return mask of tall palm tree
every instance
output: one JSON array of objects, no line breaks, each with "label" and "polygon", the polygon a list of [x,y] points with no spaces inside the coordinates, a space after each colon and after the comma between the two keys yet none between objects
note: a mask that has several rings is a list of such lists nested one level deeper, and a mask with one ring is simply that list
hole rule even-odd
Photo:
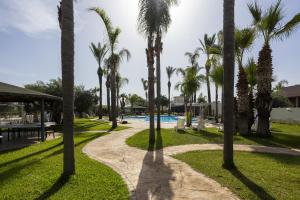
[{"label": "tall palm tree", "polygon": [[97,72],[99,80],[99,89],[100,87],[99,94],[99,119],[102,119],[102,114],[103,116],[102,109],[102,85],[103,73],[102,64],[106,55],[108,51],[107,45],[105,44],[102,46],[100,42],[99,42],[97,47],[94,43],[91,43],[90,48],[98,64],[98,68]]},{"label": "tall palm tree", "polygon": [[120,37],[121,29],[119,28],[115,28],[113,27],[110,19],[102,8],[97,7],[93,7],[88,10],[93,11],[97,13],[103,22],[105,26],[107,32],[109,43],[110,56],[109,59],[110,69],[111,89],[111,106],[112,124],[112,128],[116,128],[117,126],[117,110],[116,105],[117,107],[116,100],[117,102],[116,87],[116,79],[117,67],[119,60],[119,55],[115,52],[117,48],[118,41],[119,35]]},{"label": "tall palm tree", "polygon": [[178,3],[177,0],[155,0],[153,1],[157,4],[156,5],[155,9],[152,14],[154,14],[155,18],[155,32],[156,36],[155,43],[155,47],[154,47],[156,59],[156,84],[157,104],[157,130],[161,129],[160,117],[161,91],[161,77],[160,62],[160,58],[163,46],[162,39],[162,35],[167,32],[169,26],[171,22],[170,12],[169,11],[169,7]]},{"label": "tall palm tree", "polygon": [[258,134],[264,137],[270,135],[269,124],[269,120],[270,114],[272,107],[272,96],[271,98],[272,88],[271,84],[272,82],[272,50],[270,46],[270,41],[278,39],[283,39],[288,37],[300,22],[300,13],[294,16],[291,20],[284,24],[282,19],[284,18],[282,5],[280,0],[264,12],[263,12],[261,8],[257,2],[248,4],[248,7],[253,17],[253,24],[257,31],[263,36],[264,42],[263,47],[259,53],[258,63],[257,68],[257,94],[256,105],[258,113],[258,119],[257,134]]},{"label": "tall palm tree", "polygon": [[[185,55],[187,57],[189,62],[190,62],[191,66],[195,67],[199,70],[203,69],[198,66],[198,62],[197,62],[200,56],[199,51],[199,49],[194,49],[196,50],[192,53],[193,52],[186,52]],[[195,103],[196,101],[197,91],[196,91],[193,96],[193,102]]]},{"label": "tall palm tree", "polygon": [[147,93],[148,89],[148,80],[147,80],[143,78],[141,78],[141,83],[142,81],[143,88],[145,92],[145,97],[147,102],[148,100],[148,91]]},{"label": "tall palm tree", "polygon": [[212,80],[215,84],[215,105],[216,109],[215,118],[217,124],[218,122],[219,117],[218,104],[218,100],[219,86],[221,86],[222,88],[223,82],[223,76],[224,70],[222,66],[221,65],[217,65],[219,66],[214,67],[210,75]]},{"label": "tall palm tree", "polygon": [[205,33],[204,38],[203,40],[198,39],[201,45],[202,46],[198,49],[200,50],[205,54],[206,54],[207,59],[206,60],[205,66],[206,72],[206,80],[208,96],[209,110],[209,115],[211,115],[211,99],[210,82],[210,75],[209,77],[211,66],[211,57],[213,54],[211,50],[212,48],[216,47],[216,34],[214,34],[210,37],[206,34]]},{"label": "tall palm tree", "polygon": [[255,114],[254,110],[255,106],[254,95],[254,89],[256,85],[256,64],[254,60],[254,58],[249,58],[245,66],[245,70],[247,75],[247,78],[249,86],[249,92],[248,96],[249,102],[249,115],[250,113],[248,124],[248,128],[250,131],[253,124],[254,124],[255,118]]},{"label": "tall palm tree", "polygon": [[224,92],[224,136],[223,159],[223,166],[228,169],[234,168],[233,153],[233,138],[234,124],[233,120],[234,110],[234,102],[233,104],[234,98],[234,72],[235,56],[234,52],[235,48],[234,31],[235,27],[234,18],[234,8],[235,0],[223,0],[223,11],[224,9],[223,18],[223,31],[224,39],[223,54],[224,76]]},{"label": "tall palm tree", "polygon": [[63,101],[63,120],[64,118],[63,129],[64,132],[63,137],[64,148],[63,167],[63,174],[67,176],[75,174],[75,167],[74,146],[73,129],[74,97],[74,27],[73,4],[73,0],[62,0],[58,8],[58,17],[59,23],[61,30],[61,49],[62,71],[62,79]]},{"label": "tall palm tree", "polygon": [[245,70],[243,66],[243,60],[245,52],[251,47],[254,41],[255,37],[255,33],[254,29],[246,28],[238,31],[238,28],[235,32],[235,48],[236,58],[238,65],[239,69],[238,80],[236,87],[237,87],[237,92],[238,96],[237,100],[238,116],[237,124],[238,126],[239,132],[241,135],[245,135],[250,134],[251,130],[249,128],[249,117],[250,119],[249,112],[248,83],[247,76]]},{"label": "tall palm tree", "polygon": [[142,34],[147,38],[147,47],[146,52],[148,72],[148,91],[149,127],[149,144],[154,144],[155,140],[155,134],[154,111],[155,101],[154,86],[154,55],[155,51],[154,47],[155,35],[160,26],[162,20],[170,21],[168,19],[161,15],[161,12],[158,12],[159,5],[156,0],[139,0],[139,6],[138,27],[138,31]]},{"label": "tall palm tree", "polygon": [[168,66],[166,69],[167,74],[168,78],[168,114],[170,117],[171,113],[171,103],[170,99],[171,101],[170,97],[171,81],[170,81],[172,76],[176,70],[177,69],[171,66]]},{"label": "tall palm tree", "polygon": [[103,71],[104,77],[105,75],[106,80],[105,84],[106,88],[107,106],[107,110],[109,119],[109,121],[113,120],[111,118],[111,111],[110,90],[110,84],[111,86],[110,81],[111,83],[110,78],[110,67],[108,59],[105,59],[104,64],[105,62],[105,67]]}]

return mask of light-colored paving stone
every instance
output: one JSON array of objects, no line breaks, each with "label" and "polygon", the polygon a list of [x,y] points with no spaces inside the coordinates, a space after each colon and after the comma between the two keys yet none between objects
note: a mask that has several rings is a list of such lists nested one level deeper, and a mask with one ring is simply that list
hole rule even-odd
[{"label": "light-colored paving stone", "polygon": [[[148,127],[147,123],[139,121],[130,121],[129,126],[133,128],[111,133],[111,134],[99,138],[87,144],[83,150],[89,156],[111,167],[123,177],[131,193],[132,199],[143,200],[148,200],[191,199],[197,200],[206,199],[237,199],[239,198],[226,188],[221,186],[220,184],[201,173],[194,171],[191,167],[184,163],[171,157],[173,155],[190,151],[203,150],[222,150],[223,146],[218,144],[196,144],[168,147],[158,151],[146,151],[127,146],[125,142],[127,138],[143,130]],[[262,152],[295,155],[300,156],[300,149],[289,149],[260,146],[246,145],[234,145],[234,149],[238,151]],[[163,124],[162,128],[173,128],[174,124]]]},{"label": "light-colored paving stone", "polygon": [[132,199],[142,200],[155,199],[153,200],[178,199],[193,199],[197,200],[206,199],[238,199],[232,192],[218,183],[202,174],[195,171],[186,164],[182,162],[164,154],[163,150],[157,151],[143,151],[126,145],[125,140],[129,137],[146,128],[148,125],[142,122],[136,123],[132,122],[130,126],[135,127],[123,131],[113,132],[110,134],[99,138],[91,142],[84,147],[83,151],[91,157],[111,167],[123,177],[127,184],[132,194]]}]

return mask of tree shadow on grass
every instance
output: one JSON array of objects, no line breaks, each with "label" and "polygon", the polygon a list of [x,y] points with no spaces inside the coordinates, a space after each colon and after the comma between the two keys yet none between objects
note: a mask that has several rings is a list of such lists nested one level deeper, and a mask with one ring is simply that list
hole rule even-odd
[{"label": "tree shadow on grass", "polygon": [[287,148],[300,148],[300,135],[291,135],[283,133],[276,132],[272,132],[271,136],[270,136],[266,138],[261,137],[255,134],[247,136],[243,136],[243,138],[250,140],[258,144],[266,146],[280,147]]},{"label": "tree shadow on grass", "polygon": [[136,189],[134,193],[134,198],[144,200],[156,199],[159,200],[170,200],[173,196],[173,192],[171,188],[170,183],[174,178],[172,174],[173,174],[173,170],[169,166],[164,163],[164,158],[162,146],[163,146],[163,141],[160,130],[157,133],[156,144],[149,144],[147,152],[143,160],[142,167],[139,176],[138,183]]},{"label": "tree shadow on grass", "polygon": [[57,192],[69,181],[70,177],[71,176],[67,176],[62,174],[52,186],[51,188],[50,188],[46,191],[40,196],[36,199],[38,200],[42,200],[47,199],[53,195]]},{"label": "tree shadow on grass", "polygon": [[[17,176],[20,171],[29,167],[45,159],[52,158],[50,157],[56,156],[63,153],[62,142],[59,142],[59,143],[52,146],[46,149],[27,155],[1,164],[0,168],[10,164],[9,168],[4,171],[3,170],[0,174],[0,180],[3,182],[14,177],[15,176]],[[74,146],[77,147],[88,142],[97,138],[103,135],[105,133],[98,133],[93,136],[83,140],[76,142]],[[29,159],[24,162],[25,163],[18,164],[19,161],[23,161],[25,159]],[[48,151],[55,149],[53,148],[60,147],[59,149],[51,152]],[[44,153],[49,153],[50,154],[42,156],[41,154]],[[33,156],[38,156],[36,155],[40,156],[37,158]]]},{"label": "tree shadow on grass", "polygon": [[238,168],[234,168],[236,169],[229,170],[230,173],[242,183],[258,197],[261,199],[270,200],[274,200],[276,199],[272,196],[260,186],[258,185],[250,179],[243,174]]},{"label": "tree shadow on grass", "polygon": [[[62,145],[64,143],[60,142],[54,145],[39,151],[37,151],[33,153],[31,153],[27,155],[20,157],[16,159],[5,162],[0,164],[0,168],[7,165],[17,162],[21,161],[28,158],[41,154],[51,150]],[[10,150],[9,152],[11,152]]]}]

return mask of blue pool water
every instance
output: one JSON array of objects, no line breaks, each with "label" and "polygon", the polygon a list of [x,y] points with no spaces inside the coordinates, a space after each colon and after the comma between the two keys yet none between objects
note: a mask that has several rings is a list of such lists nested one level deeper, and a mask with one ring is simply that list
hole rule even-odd
[{"label": "blue pool water", "polygon": [[[171,116],[163,115],[160,117],[161,121],[161,122],[168,123],[177,122],[177,120],[178,116]],[[129,117],[124,117],[124,119],[133,120],[139,120],[148,122],[149,120],[149,116],[127,116]],[[157,116],[155,116],[155,121],[157,120]],[[193,121],[197,119],[196,118],[194,119],[193,120]]]}]

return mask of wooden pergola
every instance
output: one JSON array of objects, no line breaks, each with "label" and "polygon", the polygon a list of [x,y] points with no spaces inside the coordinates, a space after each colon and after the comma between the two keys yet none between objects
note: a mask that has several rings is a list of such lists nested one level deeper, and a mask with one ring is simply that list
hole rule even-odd
[{"label": "wooden pergola", "polygon": [[22,102],[27,103],[32,102],[39,101],[41,106],[41,140],[44,141],[45,139],[45,125],[44,121],[45,121],[44,117],[45,101],[62,101],[62,98],[43,93],[24,88],[13,85],[8,84],[6,83],[0,82],[0,102]]}]

